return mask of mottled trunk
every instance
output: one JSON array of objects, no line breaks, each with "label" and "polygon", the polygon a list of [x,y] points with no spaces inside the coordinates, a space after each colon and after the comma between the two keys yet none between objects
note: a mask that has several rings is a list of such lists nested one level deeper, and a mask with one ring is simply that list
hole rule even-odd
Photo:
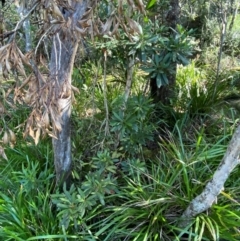
[{"label": "mottled trunk", "polygon": [[[56,135],[57,139],[53,138],[52,143],[53,141],[54,160],[56,175],[57,182],[59,185],[66,181],[69,182],[71,175],[72,160],[71,151],[71,127],[70,122],[71,110],[72,98],[71,94],[72,90],[71,85],[71,79],[73,67],[78,45],[80,39],[75,36],[73,32],[71,36],[67,31],[65,32],[56,33],[53,37],[50,65],[50,78],[53,83],[54,87],[53,95],[54,95],[56,101],[55,101],[54,105],[56,105],[57,114],[61,121],[61,129],[57,131]],[[71,17],[73,26],[82,17],[86,10],[88,5],[88,1],[83,1],[79,2],[75,2],[74,8],[75,12],[72,14],[66,12],[65,15],[67,17]]]},{"label": "mottled trunk", "polygon": [[56,132],[57,139],[53,138],[54,161],[57,180],[58,183],[67,180],[70,175],[72,162],[71,153],[70,121],[71,111],[71,79],[73,63],[75,57],[76,51],[78,45],[77,41],[72,42],[71,37],[65,36],[65,38],[59,34],[53,37],[53,44],[51,56],[50,69],[51,80],[54,82],[54,93],[58,112],[56,114],[60,115],[61,123],[61,129]]},{"label": "mottled trunk", "polygon": [[127,102],[130,95],[131,89],[133,78],[134,66],[135,62],[134,60],[134,56],[130,56],[128,60],[127,73],[126,80],[125,95],[124,94],[125,106]]}]

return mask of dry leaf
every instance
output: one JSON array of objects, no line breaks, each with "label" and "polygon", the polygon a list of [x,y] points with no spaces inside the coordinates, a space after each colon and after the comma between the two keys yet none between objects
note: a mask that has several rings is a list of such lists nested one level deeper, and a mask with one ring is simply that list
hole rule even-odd
[{"label": "dry leaf", "polygon": [[56,135],[52,134],[54,133],[52,132],[47,129],[46,130],[47,134],[51,137],[57,139],[58,139]]},{"label": "dry leaf", "polygon": [[20,86],[18,90],[22,89],[24,86],[28,84],[28,83],[31,79],[33,77],[31,73],[24,81],[21,86]]},{"label": "dry leaf", "polygon": [[92,12],[92,8],[90,6],[89,9],[83,14],[82,19],[89,19],[90,16]]},{"label": "dry leaf", "polygon": [[35,135],[34,131],[31,125],[29,128],[28,135],[29,133],[29,137],[30,135],[34,140]]},{"label": "dry leaf", "polygon": [[77,22],[80,24],[81,28],[86,28],[90,26],[89,22],[87,22],[89,21],[85,19]]},{"label": "dry leaf", "polygon": [[72,91],[78,93],[76,94],[80,94],[80,92],[78,88],[72,85],[71,86]]},{"label": "dry leaf", "polygon": [[133,0],[127,0],[130,7],[131,7],[134,11],[136,8],[135,4]]},{"label": "dry leaf", "polygon": [[143,0],[135,0],[137,3],[138,7],[142,14],[146,14],[145,7],[142,1]]},{"label": "dry leaf", "polygon": [[17,67],[16,65],[17,69],[22,76],[26,77],[26,75],[24,67],[22,64],[21,60],[17,65]]},{"label": "dry leaf", "polygon": [[10,129],[9,128],[10,142],[12,142],[14,145],[16,142],[16,136],[14,132]]},{"label": "dry leaf", "polygon": [[29,66],[30,68],[31,66],[29,62],[29,58],[28,58],[23,54],[19,48],[17,48],[17,50],[20,56],[24,63],[25,64]]},{"label": "dry leaf", "polygon": [[42,117],[42,121],[44,128],[48,128],[50,124],[49,115],[47,111],[46,110]]},{"label": "dry leaf", "polygon": [[2,53],[6,52],[3,50],[6,50],[9,46],[11,44],[9,44],[2,46],[0,49],[0,55],[2,55]]},{"label": "dry leaf", "polygon": [[38,128],[35,133],[35,135],[34,140],[36,146],[38,144],[41,132],[41,130],[42,129]]},{"label": "dry leaf", "polygon": [[59,109],[61,113],[65,111],[67,108],[67,110],[70,109],[71,101],[71,96],[70,96],[66,98],[60,98],[58,101],[58,103]]},{"label": "dry leaf", "polygon": [[75,25],[74,29],[83,36],[87,33],[86,32],[87,28],[83,29],[81,29],[76,26]]},{"label": "dry leaf", "polygon": [[5,108],[3,104],[0,102],[0,114],[3,114],[5,112]]},{"label": "dry leaf", "polygon": [[5,131],[2,139],[3,142],[6,146],[9,142],[9,135],[7,131]]},{"label": "dry leaf", "polygon": [[139,27],[139,24],[135,21],[130,18],[127,18],[127,20],[129,24],[129,26],[133,31],[135,33],[141,34],[141,31]]},{"label": "dry leaf", "polygon": [[61,114],[57,113],[56,114],[56,110],[55,112],[52,107],[49,108],[51,115],[52,124],[56,129],[57,131],[61,131],[62,129],[60,116],[59,115]]},{"label": "dry leaf", "polygon": [[60,18],[60,20],[64,20],[64,18],[62,14],[62,13],[57,5],[53,2],[52,3],[52,12],[53,10],[52,16],[56,18],[56,19]]},{"label": "dry leaf", "polygon": [[8,159],[6,155],[3,147],[1,145],[0,147],[0,154],[5,160],[9,160]]},{"label": "dry leaf", "polygon": [[112,25],[113,19],[113,17],[109,17],[111,18],[108,18],[107,22],[105,23],[102,29],[102,34],[107,34],[109,31]]},{"label": "dry leaf", "polygon": [[9,73],[11,72],[11,65],[8,60],[7,58],[5,61],[6,68]]}]

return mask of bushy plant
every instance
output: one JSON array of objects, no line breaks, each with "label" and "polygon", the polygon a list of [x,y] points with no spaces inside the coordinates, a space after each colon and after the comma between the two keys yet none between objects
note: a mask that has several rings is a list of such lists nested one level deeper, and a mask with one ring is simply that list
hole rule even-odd
[{"label": "bushy plant", "polygon": [[111,132],[115,137],[115,138],[120,144],[123,151],[129,154],[137,153],[139,146],[145,145],[148,141],[153,140],[155,126],[151,119],[154,114],[154,105],[150,102],[152,101],[145,96],[141,94],[129,98],[125,107],[124,97],[119,97],[114,100],[111,105],[112,111],[112,115],[110,120]]},{"label": "bushy plant", "polygon": [[[195,144],[187,146],[183,144],[181,135],[177,138],[170,134],[168,140],[163,143],[157,159],[153,160],[149,163],[145,161],[137,159],[130,159],[121,163],[123,173],[125,174],[121,188],[118,192],[108,196],[106,200],[107,206],[103,208],[101,219],[93,224],[93,230],[97,230],[94,237],[103,240],[135,240],[139,241],[144,240],[194,240],[198,241],[203,240],[218,240],[232,236],[231,240],[237,241],[237,230],[234,229],[238,215],[237,209],[231,209],[225,219],[220,217],[223,215],[217,207],[227,201],[226,196],[221,195],[219,199],[218,205],[211,208],[208,213],[204,213],[194,218],[191,224],[183,229],[180,229],[178,225],[181,221],[181,214],[192,199],[199,193],[200,193],[209,177],[209,173],[213,173],[217,167],[218,163],[225,151],[226,146],[223,139],[213,145],[209,143],[200,132]],[[228,222],[233,224],[231,229],[227,231]],[[222,223],[218,222],[222,219]]]},{"label": "bushy plant", "polygon": [[[53,168],[50,162],[51,154],[48,149],[48,145],[46,143],[40,147],[31,146],[31,143],[27,146],[24,145],[24,149],[29,151],[29,155],[23,154],[21,145],[19,144],[13,149],[5,151],[8,155],[8,161],[1,161],[1,174],[0,181],[1,183],[0,198],[1,205],[0,210],[0,240],[18,241],[29,240],[48,240],[59,239],[67,237],[65,232],[60,228],[56,222],[55,214],[50,194],[54,189],[54,181]],[[32,155],[30,149],[34,149]]]},{"label": "bushy plant", "polygon": [[116,176],[116,168],[115,163],[117,159],[112,157],[108,151],[98,152],[97,157],[94,157],[89,165],[91,169],[79,185],[72,185],[69,190],[64,185],[63,191],[51,195],[52,201],[56,205],[58,213],[57,217],[60,226],[63,226],[67,230],[74,230],[81,238],[81,240],[95,240],[95,235],[92,231],[92,225],[104,214],[100,212],[102,208],[106,203],[105,202],[106,197],[114,193],[118,192]]},{"label": "bushy plant", "polygon": [[177,79],[177,86],[178,94],[177,101],[176,105],[179,110],[184,112],[187,111],[192,115],[197,114],[201,114],[208,113],[215,107],[223,102],[224,96],[228,96],[226,90],[229,85],[229,81],[226,79],[215,81],[214,76],[214,72],[209,72],[208,68],[198,68],[193,61],[191,64],[185,67],[179,66],[178,70]]}]

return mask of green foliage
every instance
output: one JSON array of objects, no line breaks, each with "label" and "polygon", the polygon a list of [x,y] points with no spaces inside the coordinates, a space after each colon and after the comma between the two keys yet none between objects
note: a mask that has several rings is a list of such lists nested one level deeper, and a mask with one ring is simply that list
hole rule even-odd
[{"label": "green foliage", "polygon": [[234,241],[239,239],[239,231],[237,227],[238,227],[238,221],[240,217],[240,213],[237,207],[240,204],[235,204],[230,205],[229,204],[225,205],[215,205],[213,206],[213,210],[214,210],[212,214],[210,214],[210,218],[214,220],[216,225],[219,230],[219,231],[221,238],[231,241]]},{"label": "green foliage", "polygon": [[[113,193],[118,192],[117,187],[116,178],[113,176],[116,172],[116,167],[114,164],[117,160],[111,157],[108,151],[100,152],[94,157],[90,165],[94,169],[86,175],[84,181],[81,182],[81,186],[77,187],[73,184],[69,190],[67,190],[65,185],[62,193],[58,192],[58,193],[52,195],[52,201],[56,206],[58,211],[58,215],[59,225],[64,227],[66,230],[70,227],[74,227],[75,231],[79,232],[80,235],[88,230],[88,233],[91,234],[89,231],[92,224],[90,224],[99,213],[100,208],[105,205],[105,197]],[[90,219],[90,223],[88,222]]]},{"label": "green foliage", "polygon": [[[64,232],[59,228],[55,218],[55,214],[52,205],[50,194],[54,187],[54,179],[53,170],[50,166],[50,155],[45,157],[42,152],[42,156],[45,160],[45,164],[36,159],[36,155],[31,156],[25,156],[21,151],[19,145],[17,150],[16,148],[9,157],[9,160],[5,168],[1,169],[1,183],[0,200],[1,204],[0,213],[0,240],[17,240],[21,241],[26,240],[51,240],[65,236]],[[47,153],[46,144],[43,152]],[[1,167],[5,164],[1,162]],[[35,148],[35,154],[36,154],[37,148]],[[51,236],[51,234],[55,234],[55,236]]]},{"label": "green foliage", "polygon": [[[79,170],[85,174],[76,173],[78,169],[75,169],[75,182],[69,189],[64,185],[63,191],[55,190],[52,172],[51,157],[47,143],[42,146],[23,146],[24,150],[28,150],[29,156],[25,156],[19,145],[9,156],[10,161],[4,169],[5,163],[0,163],[3,167],[0,180],[2,185],[0,196],[1,207],[0,212],[0,239],[7,240],[93,240],[118,241],[126,239],[139,241],[144,240],[180,240],[186,237],[190,240],[206,240],[210,241],[222,238],[237,241],[238,237],[235,225],[239,217],[238,208],[236,202],[232,203],[227,188],[224,195],[220,195],[218,202],[209,212],[196,217],[191,224],[183,229],[178,228],[179,218],[188,204],[203,188],[211,175],[217,167],[226,149],[227,134],[219,139],[208,139],[203,127],[199,130],[195,130],[195,135],[187,136],[186,125],[190,120],[184,116],[176,122],[172,133],[167,132],[159,141],[159,148],[154,157],[149,160],[136,153],[137,146],[140,150],[145,137],[148,141],[148,132],[144,128],[141,123],[147,126],[151,123],[153,105],[145,96],[139,95],[129,99],[126,109],[121,109],[124,101],[120,97],[114,101],[111,106],[112,111],[119,112],[123,111],[126,116],[133,114],[133,120],[130,125],[122,124],[124,128],[124,135],[119,139],[124,145],[124,138],[130,140],[137,130],[147,134],[135,139],[134,155],[125,158],[120,154],[125,148],[122,144],[114,152],[110,149],[97,152],[92,157],[88,163],[82,161],[83,166]],[[228,183],[231,188],[231,197],[237,198],[239,190],[236,183]],[[112,113],[112,119],[121,124],[116,117]],[[118,133],[121,129],[117,129],[110,134]],[[43,153],[48,153],[47,157]]]},{"label": "green foliage", "polygon": [[149,77],[156,78],[158,88],[164,85],[168,85],[168,80],[167,75],[175,73],[175,67],[176,63],[185,65],[189,64],[188,56],[190,58],[192,51],[192,45],[190,37],[189,39],[190,32],[185,31],[184,28],[179,25],[177,27],[176,34],[169,37],[157,37],[152,50],[153,52],[150,64],[145,63],[146,67],[143,67],[143,70],[149,73]]},{"label": "green foliage", "polygon": [[216,81],[213,77],[215,73],[207,69],[203,69],[195,66],[194,61],[188,66],[184,67],[180,65],[178,69],[177,80],[177,84],[178,94],[176,106],[182,111],[187,111],[191,114],[204,113],[208,113],[215,107],[223,103],[224,99],[230,92],[230,84],[228,80],[224,78],[216,83]]},{"label": "green foliage", "polygon": [[[227,237],[223,235],[224,231],[215,215],[215,208],[211,209],[211,215],[202,214],[195,218],[189,226],[181,231],[178,227],[179,218],[185,207],[192,198],[203,189],[208,178],[208,172],[217,168],[218,161],[224,153],[226,146],[221,143],[225,140],[219,140],[218,144],[212,145],[206,142],[205,137],[200,134],[196,143],[189,146],[184,145],[180,132],[178,138],[171,135],[167,141],[162,143],[158,158],[149,163],[138,159],[132,159],[121,163],[122,169],[125,174],[122,188],[116,193],[108,197],[106,202],[112,204],[104,207],[102,213],[105,213],[100,220],[93,225],[93,229],[99,230],[95,233],[99,240],[122,240],[126,239],[133,240],[180,240],[186,236],[191,240],[217,240],[221,237]],[[234,222],[237,212],[233,211],[229,218],[229,222]],[[235,230],[230,230],[229,233],[234,234]]]},{"label": "green foliage", "polygon": [[[62,190],[56,190],[54,176],[52,155],[49,140],[46,140],[36,147],[29,142],[25,144],[19,131],[15,148],[6,148],[8,161],[0,161],[0,240],[56,240],[121,241],[126,240],[141,241],[168,240],[166,241],[181,240],[208,241],[225,239],[233,241],[239,240],[239,169],[233,172],[217,201],[208,211],[195,217],[187,227],[180,229],[178,225],[182,214],[191,200],[201,192],[213,174],[226,150],[229,139],[239,121],[236,109],[223,105],[225,97],[233,92],[239,95],[238,84],[239,74],[231,65],[231,61],[226,60],[226,70],[222,69],[216,82],[215,65],[219,41],[217,19],[213,16],[202,28],[207,30],[202,37],[208,45],[207,39],[214,39],[210,47],[206,48],[206,59],[201,52],[200,60],[189,63],[193,45],[192,40],[188,37],[193,33],[179,26],[173,36],[169,34],[169,30],[164,26],[159,16],[170,2],[150,0],[146,2],[147,13],[144,17],[133,13],[139,31],[131,36],[131,40],[120,29],[118,38],[106,36],[103,41],[97,40],[95,49],[92,44],[95,59],[79,60],[81,66],[75,66],[73,72],[73,82],[81,91],[77,94],[72,117],[73,157],[74,161],[73,176],[73,184],[69,187],[64,186]],[[145,77],[139,70],[134,73],[132,92],[126,104],[124,98],[124,87],[129,56],[134,56],[136,60],[136,69],[144,69],[150,78],[156,78],[158,87],[168,84],[167,75],[175,73],[174,64],[179,64],[177,71],[177,93],[170,106],[153,105],[140,83]],[[23,107],[17,110],[11,109],[9,116],[3,114],[1,122],[3,129],[12,128],[23,123],[30,109]],[[109,136],[104,131],[106,120],[103,90],[103,50],[107,52],[107,98],[109,110]],[[237,56],[239,42],[234,31],[225,41],[224,51],[226,55]],[[188,12],[188,7],[185,3],[182,9],[192,17],[204,15],[205,6],[201,1],[189,2],[192,12]],[[104,20],[109,13],[108,1],[102,1],[102,8],[99,16]],[[149,143],[154,143],[155,149],[149,149]],[[152,20],[157,11],[159,20]],[[203,58],[207,65],[198,65]],[[160,115],[156,115],[156,108],[161,109]],[[9,103],[3,103],[7,109]],[[4,96],[7,88],[2,91]]]},{"label": "green foliage", "polygon": [[[111,66],[109,66],[108,71],[115,67],[119,67],[125,71],[127,67],[127,60],[131,55],[139,59],[139,67],[149,74],[147,75],[152,78],[156,78],[158,87],[168,84],[168,75],[175,72],[175,67],[176,63],[187,65],[189,62],[189,58],[192,54],[194,42],[190,35],[193,30],[187,31],[180,25],[178,25],[176,30],[174,30],[174,34],[169,34],[169,30],[159,21],[152,22],[150,19],[145,19],[142,24],[136,23],[139,30],[137,34],[131,35],[131,38],[119,30],[119,38],[105,36],[105,41],[96,43],[99,50],[107,50],[108,58],[111,62]],[[150,6],[153,3],[149,2]]]},{"label": "green foliage", "polygon": [[155,127],[151,121],[151,117],[153,116],[154,112],[154,106],[148,98],[140,94],[137,96],[130,97],[127,103],[126,108],[124,106],[124,97],[119,97],[113,101],[111,105],[112,111],[112,116],[110,122],[111,128],[111,132],[120,140],[123,151],[125,151],[132,154],[136,153],[140,146],[145,145],[149,140],[153,140],[153,136]]}]

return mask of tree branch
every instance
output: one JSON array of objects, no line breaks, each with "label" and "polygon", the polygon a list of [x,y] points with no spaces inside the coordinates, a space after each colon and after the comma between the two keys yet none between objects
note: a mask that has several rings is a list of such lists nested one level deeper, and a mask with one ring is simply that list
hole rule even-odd
[{"label": "tree branch", "polygon": [[13,36],[22,26],[24,22],[29,16],[36,8],[39,4],[39,3],[37,0],[36,2],[32,7],[21,19],[16,25],[14,29],[8,32],[4,33],[1,35],[0,36],[3,40],[4,39],[8,37],[11,36],[10,40],[8,41],[11,42],[13,40],[14,36]]},{"label": "tree branch", "polygon": [[232,171],[240,162],[239,156],[240,152],[240,125],[238,127],[233,135],[226,152],[219,166],[215,172],[211,181],[209,181],[202,193],[195,198],[189,205],[182,215],[182,220],[179,225],[179,227],[186,227],[190,223],[192,218],[201,213],[205,211],[212,206],[217,197],[224,188],[224,184]]}]

